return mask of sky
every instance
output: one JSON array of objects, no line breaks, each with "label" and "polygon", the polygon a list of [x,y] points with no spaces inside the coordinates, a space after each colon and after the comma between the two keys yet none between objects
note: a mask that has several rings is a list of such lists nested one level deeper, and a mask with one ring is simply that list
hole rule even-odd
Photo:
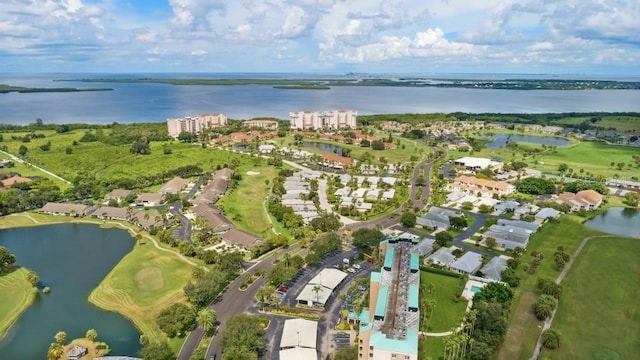
[{"label": "sky", "polygon": [[640,74],[640,1],[636,0],[234,0],[0,0],[0,72],[291,72],[314,73],[523,73],[546,74]]}]

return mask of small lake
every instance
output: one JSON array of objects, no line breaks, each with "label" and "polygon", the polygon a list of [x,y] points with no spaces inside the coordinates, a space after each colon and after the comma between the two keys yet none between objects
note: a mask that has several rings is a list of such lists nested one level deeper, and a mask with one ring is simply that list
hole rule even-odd
[{"label": "small lake", "polygon": [[318,149],[324,152],[330,153],[334,153],[341,156],[343,155],[343,149],[342,147],[331,144],[323,143],[319,142],[303,141],[302,145],[305,147]]},{"label": "small lake", "polygon": [[523,142],[539,144],[543,144],[552,146],[563,147],[569,146],[572,143],[568,140],[560,137],[544,136],[516,135],[509,134],[500,133],[496,134],[485,134],[488,136],[493,136],[493,140],[483,145],[487,148],[499,148],[506,147],[509,143],[514,142]]},{"label": "small lake", "polygon": [[597,230],[618,235],[634,237],[640,237],[640,210],[629,208],[623,208],[615,207],[608,209],[602,214],[586,222],[585,225]]},{"label": "small lake", "polygon": [[7,247],[17,258],[17,263],[37,272],[44,286],[49,286],[52,290],[50,294],[40,294],[36,300],[8,331],[7,335],[0,343],[0,359],[44,359],[55,332],[66,331],[68,340],[83,337],[88,329],[95,328],[98,334],[98,341],[104,341],[111,347],[111,355],[136,355],[139,349],[139,332],[132,323],[121,315],[99,309],[88,302],[89,294],[124,256],[133,248],[135,241],[126,231],[118,229],[105,229],[95,225],[81,224],[61,224],[26,228],[6,229],[0,231],[0,245]]}]

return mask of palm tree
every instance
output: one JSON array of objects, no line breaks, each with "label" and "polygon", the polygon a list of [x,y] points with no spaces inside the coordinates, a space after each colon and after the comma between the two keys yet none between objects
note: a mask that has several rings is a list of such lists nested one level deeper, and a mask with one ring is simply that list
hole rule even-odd
[{"label": "palm tree", "polygon": [[55,334],[54,338],[58,344],[63,345],[66,341],[67,336],[66,332],[62,331],[60,331]]},{"label": "palm tree", "polygon": [[198,313],[196,321],[199,326],[208,334],[212,332],[215,327],[215,323],[217,318],[217,313],[213,310],[207,309],[203,309]]},{"label": "palm tree", "polygon": [[98,335],[97,331],[94,329],[89,329],[88,331],[87,329],[86,335],[85,337],[89,340],[93,342],[94,341],[97,339]]},{"label": "palm tree", "polygon": [[312,289],[312,290],[316,295],[316,301],[319,302],[319,294],[322,290],[322,287],[319,285],[315,285]]},{"label": "palm tree", "polygon": [[543,332],[541,336],[542,338],[542,343],[545,348],[551,349],[555,349],[559,348],[560,344],[560,333],[553,329],[548,329]]},{"label": "palm tree", "polygon": [[62,346],[59,343],[55,342],[51,343],[47,353],[47,359],[50,360],[57,360],[61,358],[64,354],[64,350]]}]

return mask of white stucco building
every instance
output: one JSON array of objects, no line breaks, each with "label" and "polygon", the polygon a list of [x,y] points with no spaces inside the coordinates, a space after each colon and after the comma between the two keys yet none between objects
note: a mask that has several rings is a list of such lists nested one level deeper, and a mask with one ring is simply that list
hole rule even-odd
[{"label": "white stucco building", "polygon": [[225,126],[228,120],[226,114],[212,113],[210,114],[204,114],[193,117],[188,117],[173,119],[169,118],[167,120],[168,134],[174,138],[177,138],[181,132],[198,133],[204,130],[217,127]]},{"label": "white stucco building", "polygon": [[312,111],[296,111],[289,114],[292,129],[310,130],[329,129],[336,129],[355,128],[356,124],[357,112],[350,110],[333,110],[324,112]]}]

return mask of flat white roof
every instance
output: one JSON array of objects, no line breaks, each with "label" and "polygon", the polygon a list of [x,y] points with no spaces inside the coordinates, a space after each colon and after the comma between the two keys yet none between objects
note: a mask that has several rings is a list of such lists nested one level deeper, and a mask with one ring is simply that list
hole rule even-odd
[{"label": "flat white roof", "polygon": [[280,350],[279,353],[279,360],[317,360],[318,357],[315,349],[301,348],[290,348],[292,349]]},{"label": "flat white roof", "polygon": [[304,319],[287,319],[284,323],[283,331],[280,343],[280,349],[296,347],[302,347],[312,349],[316,349],[318,323],[315,321]]},{"label": "flat white roof", "polygon": [[455,160],[456,163],[461,163],[465,165],[467,167],[476,167],[483,168],[483,169],[488,167],[497,165],[498,163],[487,158],[469,157],[465,157]]},{"label": "flat white roof", "polygon": [[317,293],[314,290],[314,288],[319,285],[307,284],[300,293],[296,299],[297,302],[301,300],[307,302],[317,303],[323,306],[326,302],[331,294],[332,294],[332,290],[324,287],[320,286]]},{"label": "flat white roof", "polygon": [[347,273],[333,268],[325,268],[307,283],[313,285],[320,285],[327,288],[331,290],[335,289],[347,276]]}]

